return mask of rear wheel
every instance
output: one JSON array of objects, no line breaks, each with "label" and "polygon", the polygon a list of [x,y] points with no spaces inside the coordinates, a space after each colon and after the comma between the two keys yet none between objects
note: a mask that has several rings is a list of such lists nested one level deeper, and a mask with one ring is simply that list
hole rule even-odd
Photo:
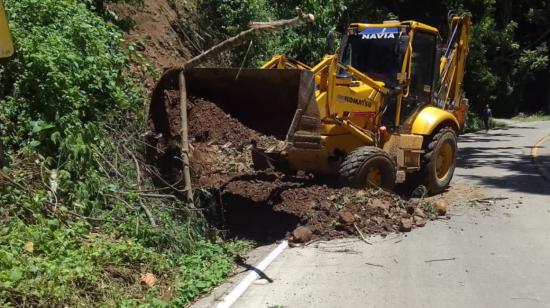
[{"label": "rear wheel", "polygon": [[340,167],[339,173],[343,181],[346,185],[358,188],[369,187],[378,187],[389,190],[394,188],[396,177],[396,172],[394,164],[390,156],[382,149],[370,146],[364,146],[353,151],[345,158]]},{"label": "rear wheel", "polygon": [[455,131],[450,128],[443,128],[437,132],[427,146],[426,153],[423,158],[423,175],[424,183],[428,189],[429,192],[433,194],[440,193],[448,187],[453,176],[456,165],[457,143],[457,137]]}]

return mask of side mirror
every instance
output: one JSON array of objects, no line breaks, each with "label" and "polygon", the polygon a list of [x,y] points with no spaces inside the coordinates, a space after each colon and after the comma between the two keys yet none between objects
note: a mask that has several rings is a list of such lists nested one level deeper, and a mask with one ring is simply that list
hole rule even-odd
[{"label": "side mirror", "polygon": [[333,30],[330,30],[327,35],[325,47],[325,54],[330,54],[334,53],[335,49],[335,34]]}]

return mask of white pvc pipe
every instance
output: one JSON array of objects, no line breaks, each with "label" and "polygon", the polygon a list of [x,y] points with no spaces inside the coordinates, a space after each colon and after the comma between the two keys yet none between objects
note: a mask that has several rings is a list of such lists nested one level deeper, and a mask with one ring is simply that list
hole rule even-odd
[{"label": "white pvc pipe", "polygon": [[[215,307],[220,308],[228,308],[232,306],[243,294],[254,281],[260,277],[257,272],[252,270],[226,297]],[[288,246],[288,242],[285,240],[280,244],[264,259],[256,266],[256,269],[263,272],[274,260],[277,256],[283,252]]]}]

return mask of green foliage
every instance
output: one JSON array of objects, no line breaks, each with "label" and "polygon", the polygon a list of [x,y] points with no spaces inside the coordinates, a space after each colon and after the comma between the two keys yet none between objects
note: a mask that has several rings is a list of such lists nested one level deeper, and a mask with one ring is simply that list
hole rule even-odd
[{"label": "green foliage", "polygon": [[238,243],[234,243],[224,247],[205,242],[198,242],[198,253],[184,256],[178,260],[179,270],[178,282],[176,285],[176,299],[170,304],[180,307],[189,305],[197,296],[207,291],[214,286],[222,283],[233,266],[233,256],[250,248],[246,244]]},{"label": "green foliage", "polygon": [[61,160],[71,157],[76,161],[85,162],[91,151],[82,147],[82,143],[93,142],[98,133],[98,127],[94,122],[101,116],[112,114],[117,110],[129,108],[138,101],[138,93],[132,89],[132,85],[125,80],[122,71],[128,64],[127,58],[121,48],[121,35],[115,28],[104,23],[103,20],[89,12],[84,6],[66,1],[38,1],[7,1],[12,25],[13,34],[17,39],[17,58],[1,68],[2,84],[0,92],[5,99],[0,105],[2,117],[2,134],[5,143],[18,147],[30,145],[44,153],[54,155],[60,152]]},{"label": "green foliage", "polygon": [[479,115],[471,111],[468,111],[468,113],[465,125],[465,132],[475,132],[484,129],[484,125],[483,121]]},{"label": "green foliage", "polygon": [[[386,19],[415,19],[432,25],[438,28],[444,37],[448,35],[447,13],[451,11],[471,15],[474,24],[471,39],[471,45],[464,85],[464,90],[478,113],[487,103],[491,105],[497,117],[511,115],[523,109],[534,111],[550,108],[550,98],[547,89],[550,79],[549,46],[550,36],[546,31],[550,26],[546,17],[550,12],[549,6],[539,1],[449,0],[436,3],[431,3],[429,7],[415,2],[402,2],[398,4],[378,1],[340,0],[321,1],[309,0],[286,0],[282,1],[260,0],[244,0],[234,1],[226,0],[206,1],[201,2],[212,4],[211,9],[216,17],[214,24],[220,25],[226,35],[233,34],[244,29],[249,20],[270,20],[294,17],[296,7],[301,7],[304,12],[313,13],[316,18],[316,22],[256,40],[248,63],[258,66],[276,54],[285,54],[312,65],[320,61],[324,53],[326,34],[331,30],[343,32],[349,22],[380,22]],[[230,54],[232,65],[240,65],[246,46]],[[206,10],[205,18],[210,19],[212,15]]]},{"label": "green foliage", "polygon": [[[216,43],[231,36],[233,36],[248,28],[249,21],[264,21],[272,19],[273,13],[268,0],[216,0],[212,1],[200,0],[198,5],[200,13],[207,19],[202,21],[206,26],[210,27],[209,31],[211,36],[215,38],[212,43]],[[247,55],[248,45],[234,49],[229,57],[229,65],[236,66],[240,66],[245,60],[245,64],[251,64],[258,65],[265,60],[265,55],[269,54],[277,40],[276,35],[272,39],[266,40],[253,40],[250,51]]]},{"label": "green foliage", "polygon": [[[2,227],[0,244],[2,248],[0,255],[0,279],[2,283],[0,291],[0,303],[3,299],[9,302],[41,306],[65,303],[91,304],[98,300],[116,297],[125,283],[121,283],[117,287],[109,286],[117,276],[130,284],[138,278],[130,267],[139,264],[147,264],[141,270],[153,272],[165,279],[163,273],[169,272],[171,264],[170,260],[132,240],[117,239],[90,232],[90,226],[82,222],[74,223],[68,227],[60,225],[56,219],[45,219],[43,224],[28,224],[20,220],[14,220]],[[24,250],[26,243],[33,243],[33,249]]]},{"label": "green foliage", "polygon": [[315,18],[315,22],[287,31],[281,35],[279,47],[274,50],[274,52],[288,55],[313,65],[321,60],[325,51],[326,38],[329,31],[336,30],[340,20],[347,9],[345,1],[339,0],[321,2],[319,1],[302,1],[300,4],[295,1],[272,1],[276,10],[278,18],[293,18],[296,14],[294,8],[299,7],[305,12],[314,14]]},{"label": "green foliage", "polygon": [[525,122],[544,121],[550,121],[550,115],[546,114],[543,112],[538,112],[530,115],[522,114],[521,114],[511,119],[514,121],[521,122]]},{"label": "green foliage", "polygon": [[437,210],[433,203],[429,201],[424,200],[423,199],[421,204],[423,209],[427,212],[432,215],[437,215]]},{"label": "green foliage", "polygon": [[[205,18],[212,24],[219,25],[220,29],[211,31],[219,40],[238,33],[246,29],[249,21],[262,21],[295,18],[297,6],[304,12],[315,14],[315,22],[255,40],[246,64],[259,66],[276,54],[285,54],[310,64],[315,64],[322,59],[325,51],[326,38],[329,31],[343,31],[346,24],[350,22],[350,17],[355,21],[381,21],[386,18],[396,17],[390,11],[378,7],[370,1],[346,1],[342,0],[320,1],[309,0],[303,1],[287,0],[283,1],[261,0],[222,0],[208,1],[202,0],[200,6]],[[230,61],[232,65],[240,65],[243,60],[248,46],[244,46],[232,52]]]},{"label": "green foliage", "polygon": [[[0,136],[7,147],[11,163],[0,174],[0,306],[15,305],[33,306],[114,305],[118,303],[128,305],[186,303],[221,280],[231,269],[235,244],[210,243],[209,231],[201,210],[186,209],[167,189],[159,189],[142,173],[155,174],[146,163],[140,134],[145,128],[145,116],[142,111],[144,94],[129,75],[130,62],[143,63],[143,58],[136,53],[134,46],[124,42],[120,30],[97,15],[94,5],[103,1],[43,0],[7,0],[6,4],[17,49],[16,58],[0,67]],[[160,282],[150,290],[139,284],[140,273],[152,272]],[[148,197],[146,191],[159,192],[160,197]],[[202,268],[205,275],[199,277],[194,270]],[[175,285],[179,286],[177,292],[168,291]],[[213,200],[204,198],[205,207]]]}]

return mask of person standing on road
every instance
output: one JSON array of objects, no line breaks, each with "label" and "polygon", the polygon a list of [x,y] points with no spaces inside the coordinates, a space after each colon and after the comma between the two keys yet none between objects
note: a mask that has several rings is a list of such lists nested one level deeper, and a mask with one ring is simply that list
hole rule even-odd
[{"label": "person standing on road", "polygon": [[492,118],[492,112],[490,108],[489,104],[487,104],[486,107],[483,112],[483,120],[486,131],[489,131],[491,118]]}]

